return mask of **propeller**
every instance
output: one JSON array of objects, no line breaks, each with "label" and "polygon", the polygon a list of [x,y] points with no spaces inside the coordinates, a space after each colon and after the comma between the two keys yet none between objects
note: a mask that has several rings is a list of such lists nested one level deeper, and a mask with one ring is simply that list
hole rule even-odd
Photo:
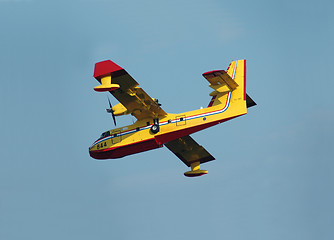
[{"label": "propeller", "polygon": [[114,111],[112,109],[112,105],[110,101],[109,97],[106,98],[108,98],[109,106],[110,108],[105,110],[109,113],[111,113],[115,126],[116,126],[116,117],[115,119]]},{"label": "propeller", "polygon": [[154,99],[155,103],[160,107],[162,105],[160,104],[158,99]]}]

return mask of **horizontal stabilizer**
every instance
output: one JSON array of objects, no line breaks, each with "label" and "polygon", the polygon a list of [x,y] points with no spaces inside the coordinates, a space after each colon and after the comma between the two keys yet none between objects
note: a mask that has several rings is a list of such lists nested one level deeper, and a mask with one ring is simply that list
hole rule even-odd
[{"label": "horizontal stabilizer", "polygon": [[212,71],[204,73],[203,76],[204,77],[210,82],[210,85],[208,85],[216,91],[214,92],[220,93],[232,91],[238,87],[238,85],[230,76],[226,71],[222,70],[214,70],[216,71]]}]

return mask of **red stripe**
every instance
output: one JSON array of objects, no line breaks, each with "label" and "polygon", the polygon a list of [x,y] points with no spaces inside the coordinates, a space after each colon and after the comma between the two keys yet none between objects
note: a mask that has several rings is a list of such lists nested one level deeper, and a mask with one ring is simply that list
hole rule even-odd
[{"label": "red stripe", "polygon": [[228,67],[226,71],[227,73],[229,69],[232,63],[233,62],[231,62]]},{"label": "red stripe", "polygon": [[[210,77],[208,78],[213,77],[215,76],[214,73],[224,71],[222,70],[212,70],[214,71],[209,71],[202,74],[205,78]],[[211,76],[206,76],[208,75],[213,75]]]},{"label": "red stripe", "polygon": [[208,106],[208,107],[212,107],[212,106],[214,102],[214,100],[215,100],[217,95],[213,96]]},{"label": "red stripe", "polygon": [[244,61],[244,100],[246,100],[246,58]]}]

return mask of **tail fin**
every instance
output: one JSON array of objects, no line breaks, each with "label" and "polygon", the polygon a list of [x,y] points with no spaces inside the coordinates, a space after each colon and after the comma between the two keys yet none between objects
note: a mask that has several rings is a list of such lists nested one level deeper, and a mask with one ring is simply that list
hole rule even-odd
[{"label": "tail fin", "polygon": [[239,60],[231,62],[227,70],[226,71],[222,70],[217,70],[204,73],[203,75],[210,83],[210,87],[215,90],[209,94],[213,97],[208,107],[214,106],[223,103],[227,96],[228,92],[233,92],[234,99],[238,99],[246,101],[246,60]]}]

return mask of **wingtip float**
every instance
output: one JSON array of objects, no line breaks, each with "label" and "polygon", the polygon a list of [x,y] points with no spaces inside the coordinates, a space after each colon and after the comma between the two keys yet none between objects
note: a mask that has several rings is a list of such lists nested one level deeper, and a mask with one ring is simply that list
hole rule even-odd
[{"label": "wingtip float", "polygon": [[137,118],[137,121],[131,125],[106,131],[93,144],[89,149],[90,156],[96,159],[113,159],[166,146],[171,151],[183,162],[192,169],[184,173],[185,176],[190,177],[201,176],[208,173],[208,171],[200,169],[200,164],[216,159],[193,139],[189,135],[196,132],[243,115],[247,114],[247,108],[257,104],[246,94],[246,60],[232,61],[227,70],[217,70],[204,73],[203,77],[207,79],[209,86],[214,90],[209,94],[212,98],[207,108],[176,114],[166,113],[156,99],[151,98],[127,72],[121,67],[109,60],[95,63],[94,77],[102,84],[93,89],[98,92],[110,92],[120,103],[111,108],[115,116],[126,114],[130,114]]},{"label": "wingtip float", "polygon": [[94,76],[101,84],[101,85],[94,87],[94,90],[98,92],[103,92],[116,90],[117,89],[121,87],[117,84],[112,84],[111,81],[111,77],[116,75],[114,74],[123,70],[123,68],[122,68],[110,60],[106,60],[106,61],[99,62],[95,64]]}]

